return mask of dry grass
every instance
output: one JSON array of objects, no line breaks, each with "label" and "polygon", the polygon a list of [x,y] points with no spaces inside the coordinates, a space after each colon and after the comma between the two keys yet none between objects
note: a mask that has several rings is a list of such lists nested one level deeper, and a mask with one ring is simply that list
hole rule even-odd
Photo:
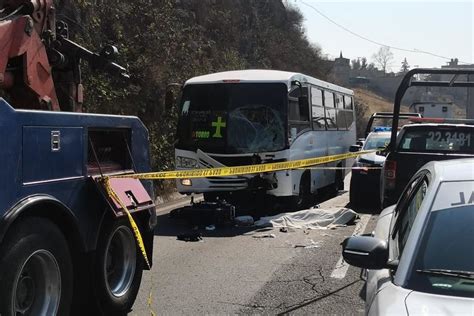
[{"label": "dry grass", "polygon": [[[357,114],[357,131],[358,137],[364,137],[365,130],[369,117],[375,112],[393,112],[393,101],[380,96],[368,90],[359,88],[353,89],[355,97],[355,102]],[[401,111],[407,111],[408,107],[402,104]]]}]

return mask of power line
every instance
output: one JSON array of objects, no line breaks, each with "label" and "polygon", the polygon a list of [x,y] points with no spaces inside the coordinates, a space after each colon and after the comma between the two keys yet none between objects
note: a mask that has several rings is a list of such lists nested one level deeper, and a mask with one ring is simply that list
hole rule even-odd
[{"label": "power line", "polygon": [[[335,21],[322,12],[312,5],[307,3],[303,0],[299,0],[302,4],[312,9],[321,16],[328,20],[330,22],[347,32],[361,39],[376,45],[388,47],[388,48],[400,51],[415,53],[419,53],[433,56],[441,59],[452,60],[449,57],[443,56],[426,51],[415,49],[408,49],[400,47],[389,45],[370,39],[351,30]],[[473,63],[463,61],[459,61],[460,63],[467,64],[471,64]]]}]

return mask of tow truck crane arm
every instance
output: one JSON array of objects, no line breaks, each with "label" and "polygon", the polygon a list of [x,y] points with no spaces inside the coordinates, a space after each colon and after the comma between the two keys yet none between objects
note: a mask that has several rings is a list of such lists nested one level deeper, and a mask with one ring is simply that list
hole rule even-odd
[{"label": "tow truck crane arm", "polygon": [[0,16],[0,43],[2,43],[0,53],[0,87],[9,95],[11,104],[16,108],[82,112],[83,92],[81,81],[80,60],[86,60],[93,69],[102,70],[128,78],[127,70],[112,61],[118,50],[112,46],[106,46],[99,55],[90,51],[69,39],[68,25],[62,21],[56,22],[53,0],[4,0],[0,8],[4,17]]}]

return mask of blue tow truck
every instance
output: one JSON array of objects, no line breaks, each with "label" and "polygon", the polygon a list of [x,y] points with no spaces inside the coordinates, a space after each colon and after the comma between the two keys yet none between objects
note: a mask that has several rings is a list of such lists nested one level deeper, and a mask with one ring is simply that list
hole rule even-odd
[{"label": "blue tow truck", "polygon": [[104,176],[150,171],[149,141],[147,129],[137,117],[79,113],[82,109],[82,87],[80,79],[79,60],[85,60],[94,68],[125,75],[125,70],[111,60],[115,47],[107,47],[99,54],[93,53],[69,40],[64,21],[52,25],[54,11],[52,0],[38,0],[34,2],[23,1],[4,1],[1,6],[0,32],[3,49],[0,53],[0,121],[0,229],[0,315],[122,315],[130,311],[139,290],[143,269],[149,269],[152,263],[153,233],[156,222],[153,188],[150,182],[127,178],[111,181],[111,187],[130,211],[141,232],[150,265],[146,264],[124,210],[107,195],[102,180]]}]

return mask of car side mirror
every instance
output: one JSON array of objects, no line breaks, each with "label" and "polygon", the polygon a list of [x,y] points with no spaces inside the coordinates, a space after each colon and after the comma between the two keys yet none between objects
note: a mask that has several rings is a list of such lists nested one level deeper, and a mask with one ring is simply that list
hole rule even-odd
[{"label": "car side mirror", "polygon": [[357,144],[353,144],[355,145],[351,145],[349,149],[349,152],[357,152],[361,150],[362,146]]},{"label": "car side mirror", "polygon": [[366,269],[381,269],[388,268],[388,245],[386,241],[374,237],[366,236],[352,236],[344,240],[342,244],[342,255],[345,261],[351,265]]},{"label": "car side mirror", "polygon": [[381,156],[387,156],[387,152],[385,147],[383,148],[378,148],[377,152],[376,150],[376,155]]}]

